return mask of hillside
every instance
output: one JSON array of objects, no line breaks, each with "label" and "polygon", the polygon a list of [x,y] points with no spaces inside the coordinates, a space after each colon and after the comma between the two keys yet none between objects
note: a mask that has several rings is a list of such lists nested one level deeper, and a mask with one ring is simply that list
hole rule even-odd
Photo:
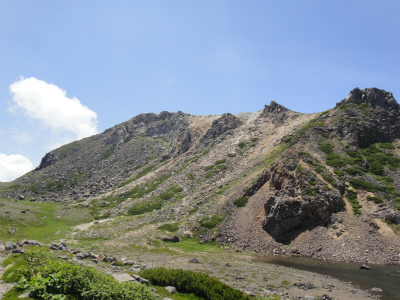
[{"label": "hillside", "polygon": [[[76,227],[68,236],[70,243],[86,239],[102,247],[113,245],[133,245],[154,248],[164,235],[193,236],[203,241],[215,241],[232,246],[235,250],[297,255],[359,262],[400,263],[400,240],[398,235],[400,220],[400,107],[391,93],[374,88],[362,90],[356,88],[332,109],[318,114],[305,114],[292,111],[274,102],[255,113],[229,114],[209,116],[198,116],[182,113],[141,114],[100,134],[63,146],[45,155],[37,168],[2,188],[2,198],[28,200],[38,204],[53,202],[63,204],[59,214],[61,218],[72,211],[83,220],[101,220],[98,224],[86,223]],[[2,214],[3,219],[11,218],[10,214]]]}]

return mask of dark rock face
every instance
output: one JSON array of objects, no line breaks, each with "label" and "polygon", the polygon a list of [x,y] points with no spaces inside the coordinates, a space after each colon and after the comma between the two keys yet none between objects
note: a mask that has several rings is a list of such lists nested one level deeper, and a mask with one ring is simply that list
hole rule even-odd
[{"label": "dark rock face", "polygon": [[[271,168],[271,173],[269,181],[270,189],[275,190],[274,195],[270,196],[264,205],[266,219],[263,225],[265,230],[277,241],[285,243],[289,242],[304,230],[309,230],[318,226],[328,226],[331,222],[332,214],[344,210],[344,204],[341,193],[337,189],[331,190],[324,189],[325,183],[320,180],[313,174],[307,170],[303,170],[299,176],[294,174],[296,159],[293,158],[282,161]],[[311,189],[320,191],[314,195]],[[311,187],[309,182],[313,182]]]},{"label": "dark rock face", "polygon": [[202,138],[201,141],[202,142],[210,141],[216,137],[225,133],[240,126],[243,122],[241,119],[229,113],[225,114],[224,113],[221,117],[216,120],[214,120],[211,126],[211,127]]},{"label": "dark rock face", "polygon": [[333,135],[353,145],[360,147],[366,147],[371,144],[381,142],[391,142],[400,137],[400,106],[394,98],[392,94],[383,90],[372,88],[361,90],[357,88],[350,92],[349,96],[336,105],[336,108],[342,108],[344,112],[342,118],[347,121],[339,123],[337,127],[330,129]]},{"label": "dark rock face", "polygon": [[288,117],[288,112],[289,114],[290,110],[274,101],[271,101],[270,105],[265,105],[265,106],[262,112],[262,116],[265,118],[268,118],[272,120],[275,124],[279,125],[283,124]]},{"label": "dark rock face", "polygon": [[265,105],[264,109],[263,110],[263,114],[265,115],[273,113],[278,113],[287,112],[290,110],[288,109],[282,105],[281,105],[274,101],[272,101],[271,100],[270,105]]},{"label": "dark rock face", "polygon": [[58,160],[54,154],[52,153],[47,153],[42,159],[40,164],[36,169],[36,170],[40,170],[45,168],[57,162]]}]

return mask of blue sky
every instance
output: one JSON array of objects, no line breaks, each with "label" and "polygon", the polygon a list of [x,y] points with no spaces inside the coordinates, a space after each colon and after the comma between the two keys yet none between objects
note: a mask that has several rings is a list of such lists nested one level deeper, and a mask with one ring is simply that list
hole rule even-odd
[{"label": "blue sky", "polygon": [[140,113],[181,110],[188,113],[203,115],[258,111],[273,100],[293,110],[308,113],[322,111],[331,108],[354,88],[378,87],[393,93],[395,98],[400,99],[400,1],[374,0],[343,0],[209,1],[142,1],[100,0],[36,1],[0,0],[0,181],[11,180],[38,165],[46,152],[64,143],[103,131]]}]

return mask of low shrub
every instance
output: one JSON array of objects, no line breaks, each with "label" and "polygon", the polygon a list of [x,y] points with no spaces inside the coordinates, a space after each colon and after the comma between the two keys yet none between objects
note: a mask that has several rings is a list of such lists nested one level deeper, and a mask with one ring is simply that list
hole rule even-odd
[{"label": "low shrub", "polygon": [[226,162],[226,158],[223,159],[215,161],[215,165],[225,164],[224,163]]},{"label": "low shrub", "polygon": [[353,179],[352,179],[349,181],[352,186],[357,189],[361,188],[370,192],[374,192],[382,190],[384,190],[384,188],[381,188],[370,183],[364,180],[357,178]]},{"label": "low shrub", "polygon": [[163,204],[162,200],[155,200],[151,201],[145,201],[135,204],[128,210],[128,214],[131,215],[138,215],[160,209],[162,208],[162,204]]},{"label": "low shrub", "polygon": [[212,229],[214,228],[221,222],[225,219],[223,216],[215,215],[214,214],[211,218],[209,217],[204,218],[199,222],[201,226],[208,229]]},{"label": "low shrub", "polygon": [[326,154],[332,154],[333,152],[333,146],[331,144],[327,143],[325,144],[323,144],[319,145],[319,149]]},{"label": "low shrub", "polygon": [[192,293],[202,298],[210,300],[248,300],[249,298],[240,291],[233,288],[228,285],[221,282],[216,278],[203,273],[196,272],[179,269],[168,269],[160,267],[158,268],[154,268],[141,271],[140,276],[142,276],[149,280],[153,285],[168,286],[174,286],[179,292],[186,293]]},{"label": "low shrub", "polygon": [[246,206],[247,202],[248,204],[248,197],[244,197],[234,200],[234,202],[233,202],[235,206],[239,207],[243,207]]},{"label": "low shrub", "polygon": [[111,277],[98,272],[93,268],[76,264],[59,259],[56,255],[48,252],[42,249],[34,249],[26,252],[20,256],[20,261],[25,263],[16,263],[8,268],[14,273],[18,274],[15,281],[19,290],[30,292],[30,297],[36,299],[44,299],[55,300],[72,299],[87,300],[98,299],[105,300],[124,299],[153,300],[157,299],[153,293],[146,286],[129,282],[119,283]]}]

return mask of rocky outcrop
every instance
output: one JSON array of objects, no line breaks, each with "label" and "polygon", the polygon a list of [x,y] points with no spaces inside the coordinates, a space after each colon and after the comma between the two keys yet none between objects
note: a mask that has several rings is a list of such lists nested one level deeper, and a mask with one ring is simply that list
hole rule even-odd
[{"label": "rocky outcrop", "polygon": [[272,167],[269,182],[269,186],[274,192],[268,199],[264,205],[266,217],[263,225],[266,231],[279,242],[288,242],[297,236],[301,232],[320,226],[325,226],[329,225],[333,214],[344,210],[344,202],[339,191],[335,189],[334,190],[326,189],[326,183],[316,177],[312,172],[305,170],[296,173],[296,167],[295,163],[298,159],[288,159]]},{"label": "rocky outcrop", "polygon": [[394,98],[392,94],[383,90],[373,88],[361,90],[357,88],[350,92],[349,96],[336,105],[337,109],[342,111],[338,116],[336,123],[330,129],[331,136],[335,136],[351,144],[362,148],[374,143],[383,142],[392,142],[396,139],[400,138],[400,106]]},{"label": "rocky outcrop", "polygon": [[216,120],[214,120],[211,126],[211,127],[201,139],[201,142],[206,142],[210,143],[213,139],[227,132],[240,126],[243,122],[241,119],[229,113],[225,114],[224,113],[221,117]]},{"label": "rocky outcrop", "polygon": [[400,109],[400,105],[397,102],[393,96],[393,94],[384,90],[376,88],[368,88],[361,90],[358,88],[354,88],[349,94],[346,98],[339,103],[337,103],[336,107],[345,104],[358,104],[356,105],[364,104],[368,104],[375,108],[375,107],[379,107],[387,109],[392,109],[396,110]]}]

